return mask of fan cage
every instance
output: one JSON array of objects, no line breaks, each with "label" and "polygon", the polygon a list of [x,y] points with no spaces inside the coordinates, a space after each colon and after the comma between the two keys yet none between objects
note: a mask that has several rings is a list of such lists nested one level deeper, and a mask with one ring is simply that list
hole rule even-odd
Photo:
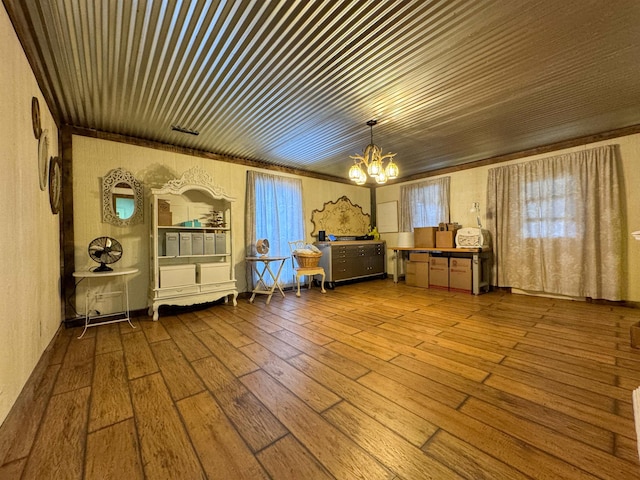
[{"label": "fan cage", "polygon": [[[88,247],[88,253],[91,259],[101,264],[92,271],[97,272],[107,272],[114,270],[110,267],[106,265],[114,263],[120,260],[123,251],[122,246],[119,241],[113,238],[104,236],[106,237],[99,237],[91,241]],[[115,251],[119,255],[113,255]]]}]

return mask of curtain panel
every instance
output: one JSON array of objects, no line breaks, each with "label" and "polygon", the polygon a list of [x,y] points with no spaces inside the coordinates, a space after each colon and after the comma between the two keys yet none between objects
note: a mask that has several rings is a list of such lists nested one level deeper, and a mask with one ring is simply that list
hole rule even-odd
[{"label": "curtain panel", "polygon": [[[290,256],[289,241],[305,240],[302,195],[302,183],[300,179],[279,176],[252,171],[247,171],[247,177],[245,223],[246,256],[256,256],[255,245],[257,240],[265,238],[269,240],[270,245],[269,256]],[[279,280],[283,286],[293,286],[295,282],[293,265],[291,261],[285,261]],[[251,266],[247,263],[247,275],[251,289],[255,288],[257,277],[251,270]],[[269,285],[269,279],[265,278],[265,282]]]},{"label": "curtain panel", "polygon": [[400,193],[401,200],[400,209],[400,231],[405,232],[412,232],[415,227],[437,226],[441,222],[449,222],[450,214],[449,209],[450,187],[450,176],[408,185],[401,186]]},{"label": "curtain panel", "polygon": [[492,284],[501,287],[512,287],[530,291],[598,299],[619,300],[624,299],[623,272],[624,244],[623,240],[624,222],[618,168],[618,151],[616,146],[610,145],[548,158],[490,169],[488,173],[487,200],[487,226],[493,238],[494,259]]}]

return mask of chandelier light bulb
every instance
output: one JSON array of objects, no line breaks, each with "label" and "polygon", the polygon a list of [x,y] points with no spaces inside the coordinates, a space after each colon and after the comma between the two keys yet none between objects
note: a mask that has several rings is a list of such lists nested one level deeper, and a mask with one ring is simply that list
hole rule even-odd
[{"label": "chandelier light bulb", "polygon": [[369,165],[367,171],[369,175],[369,176],[373,177],[378,176],[381,171],[381,164],[379,159],[375,158]]},{"label": "chandelier light bulb", "polygon": [[399,173],[399,169],[397,165],[392,161],[391,159],[385,170],[386,176],[387,174],[388,179],[394,179],[398,177]]},{"label": "chandelier light bulb", "polygon": [[388,179],[387,175],[383,169],[379,174],[375,177],[378,184],[382,184],[386,183]]},{"label": "chandelier light bulb", "polygon": [[354,181],[358,180],[361,176],[362,171],[358,164],[354,163],[351,167],[349,171],[349,176],[350,180]]}]

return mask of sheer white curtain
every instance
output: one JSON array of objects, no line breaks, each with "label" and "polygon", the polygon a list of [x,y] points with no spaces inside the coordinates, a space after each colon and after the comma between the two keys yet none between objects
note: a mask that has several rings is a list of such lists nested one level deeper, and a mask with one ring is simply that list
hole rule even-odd
[{"label": "sheer white curtain", "polygon": [[[246,255],[256,255],[255,246],[257,239],[267,238],[270,244],[269,255],[274,256],[290,256],[288,241],[305,240],[302,195],[302,181],[298,179],[256,172],[248,170],[247,176],[245,227],[245,236],[247,243]],[[291,261],[286,261],[281,272],[280,281],[283,285],[290,286],[294,284],[294,273]],[[255,275],[250,274],[251,283],[254,287],[257,280]]]},{"label": "sheer white curtain", "polygon": [[532,291],[609,300],[621,300],[625,294],[622,282],[623,260],[623,235],[624,221],[621,200],[616,146],[604,146],[583,151],[491,169],[488,175],[487,208],[487,226],[494,240],[493,284]]},{"label": "sheer white curtain", "polygon": [[401,213],[400,217],[401,227],[401,231],[410,232],[416,227],[436,226],[441,222],[449,222],[450,215],[449,211],[450,183],[450,176],[440,178],[413,184],[402,186],[400,191],[401,201]]}]

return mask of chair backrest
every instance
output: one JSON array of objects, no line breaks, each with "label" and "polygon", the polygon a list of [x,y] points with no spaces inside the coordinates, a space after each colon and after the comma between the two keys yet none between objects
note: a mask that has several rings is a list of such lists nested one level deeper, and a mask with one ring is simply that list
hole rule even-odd
[{"label": "chair backrest", "polygon": [[306,243],[302,240],[298,240],[296,241],[292,241],[288,242],[291,253],[291,257],[292,267],[296,269],[296,264],[294,259],[295,255],[294,253],[297,249],[301,249],[305,247]]},{"label": "chair backrest", "polygon": [[305,247],[306,243],[302,240],[297,240],[299,241],[294,241],[288,242],[291,253],[292,254],[298,249],[302,249]]}]

